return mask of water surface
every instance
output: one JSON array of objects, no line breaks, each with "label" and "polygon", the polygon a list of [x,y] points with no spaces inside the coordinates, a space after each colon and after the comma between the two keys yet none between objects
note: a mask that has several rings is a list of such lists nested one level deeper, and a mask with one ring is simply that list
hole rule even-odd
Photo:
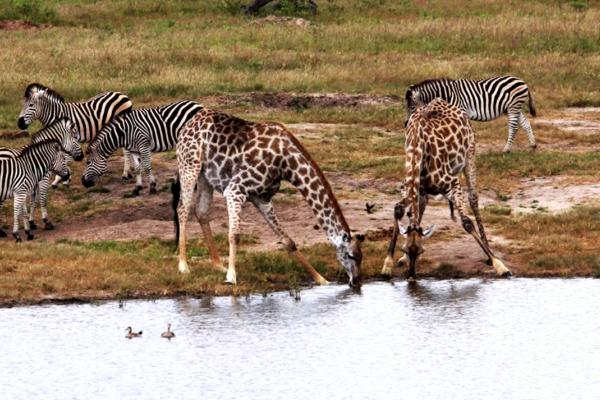
[{"label": "water surface", "polygon": [[[53,305],[0,309],[2,340],[0,347],[0,399],[22,399],[354,399],[600,399],[600,281],[588,279],[559,280],[513,279],[503,280],[418,281],[415,285],[404,282],[367,284],[358,295],[343,285],[304,290],[298,302],[286,292],[263,296],[145,301],[127,301],[121,309],[116,301],[95,305]],[[130,325],[145,332],[140,339],[126,340],[124,328]],[[172,342],[159,337],[170,321],[177,336]]]}]

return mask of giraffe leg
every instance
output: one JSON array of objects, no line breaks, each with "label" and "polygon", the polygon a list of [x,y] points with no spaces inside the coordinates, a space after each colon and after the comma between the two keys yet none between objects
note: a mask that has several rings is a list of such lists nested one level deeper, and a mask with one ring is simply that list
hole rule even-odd
[{"label": "giraffe leg", "polygon": [[271,201],[266,201],[258,199],[252,199],[253,204],[254,204],[263,216],[270,227],[284,244],[286,249],[293,258],[295,258],[316,283],[320,285],[328,285],[329,283],[309,262],[298,249],[294,242],[280,226]]},{"label": "giraffe leg", "polygon": [[209,212],[213,197],[213,189],[202,176],[198,179],[197,188],[198,198],[196,204],[195,212],[197,219],[201,226],[205,244],[207,247],[214,267],[221,272],[227,272],[227,269],[223,267],[214,239],[210,225]]},{"label": "giraffe leg", "polygon": [[236,284],[236,268],[235,270],[237,246],[240,240],[240,231],[239,226],[242,207],[246,200],[246,195],[242,194],[236,184],[230,183],[223,193],[226,199],[228,211],[229,223],[229,254],[228,267],[226,277],[226,282],[232,284]]},{"label": "giraffe leg", "polygon": [[528,120],[521,110],[519,113],[519,123],[521,126],[525,131],[528,137],[529,145],[531,149],[535,149],[537,146],[535,138],[530,124]]},{"label": "giraffe leg", "polygon": [[[400,202],[395,205],[394,214],[394,220],[392,236],[389,243],[387,253],[382,270],[381,269],[381,274],[385,276],[391,276],[394,265],[394,255],[398,237],[399,231],[398,224],[404,215],[404,205]],[[406,256],[404,255],[398,262],[405,260]]]},{"label": "giraffe leg", "polygon": [[508,130],[509,130],[507,142],[503,150],[504,153],[509,153],[511,150],[515,135],[518,128],[520,109],[518,110],[508,110]]},{"label": "giraffe leg", "polygon": [[190,271],[187,260],[186,246],[187,242],[186,226],[193,198],[194,187],[201,170],[201,162],[184,164],[184,160],[181,159],[178,153],[179,174],[181,187],[180,198],[177,208],[178,228],[178,245],[179,249],[178,264],[178,268],[181,273],[189,273]]},{"label": "giraffe leg", "polygon": [[483,242],[473,224],[472,220],[467,216],[463,196],[462,189],[458,178],[455,178],[452,184],[452,186],[448,195],[453,199],[460,217],[461,217],[462,226],[467,233],[471,234],[476,241],[487,256],[492,260],[492,264],[498,276],[511,276],[510,272],[499,259],[497,259],[487,245]]}]

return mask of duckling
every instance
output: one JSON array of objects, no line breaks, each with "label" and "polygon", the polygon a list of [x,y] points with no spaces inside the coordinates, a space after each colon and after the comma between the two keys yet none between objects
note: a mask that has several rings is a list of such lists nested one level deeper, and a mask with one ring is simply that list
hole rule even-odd
[{"label": "duckling", "polygon": [[127,327],[126,330],[127,331],[128,331],[127,335],[125,336],[126,338],[131,339],[135,337],[138,337],[142,335],[142,331],[137,332],[133,332],[131,327]]},{"label": "duckling", "polygon": [[175,333],[170,330],[171,326],[170,322],[168,325],[167,331],[163,332],[161,335],[162,338],[166,338],[170,340],[170,339],[175,337]]}]

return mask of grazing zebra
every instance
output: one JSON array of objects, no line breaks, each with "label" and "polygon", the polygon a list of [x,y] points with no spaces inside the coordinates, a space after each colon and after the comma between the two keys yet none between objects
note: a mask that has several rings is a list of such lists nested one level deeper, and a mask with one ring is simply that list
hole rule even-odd
[{"label": "grazing zebra", "polygon": [[136,176],[136,187],[133,195],[138,195],[142,187],[142,179],[141,168],[147,174],[150,182],[150,194],[156,193],[156,182],[152,172],[151,159],[151,152],[163,152],[175,147],[180,129],[189,120],[203,107],[194,101],[179,101],[155,108],[136,109],[116,119],[110,124],[104,127],[90,145],[86,168],[82,177],[82,182],[85,187],[92,187],[102,174],[106,172],[108,157],[119,148],[123,147],[134,156],[134,164]]},{"label": "grazing zebra", "polygon": [[521,110],[527,98],[531,116],[536,117],[536,110],[533,95],[524,81],[516,77],[510,76],[503,76],[481,80],[468,80],[464,79],[456,80],[444,78],[424,81],[415,85],[411,85],[406,94],[407,121],[419,105],[427,104],[435,98],[440,98],[454,105],[461,107],[467,114],[470,119],[478,121],[490,121],[508,113],[509,126],[507,142],[503,151],[510,152],[519,123],[527,133],[530,147],[534,150],[536,143],[530,123]]},{"label": "grazing zebra", "polygon": [[[32,143],[38,143],[43,141],[52,139],[60,141],[67,154],[72,157],[77,161],[83,160],[83,152],[79,144],[76,139],[78,136],[78,132],[73,122],[66,118],[61,118],[36,133],[32,136]],[[42,214],[42,219],[45,225],[47,231],[55,228],[48,218],[47,206],[47,198],[50,176],[49,172],[38,184],[31,194],[31,207],[29,217],[30,228],[34,231],[37,227],[34,221],[34,217],[36,194],[39,202]],[[69,158],[66,158],[67,163]]]},{"label": "grazing zebra", "polygon": [[[13,228],[13,236],[17,242],[21,241],[19,234],[19,217],[23,217],[24,228],[28,240],[32,240],[33,236],[30,230],[25,204],[27,195],[31,193],[38,182],[51,171],[55,172],[64,180],[69,178],[69,172],[63,152],[65,150],[59,140],[48,140],[31,144],[13,152],[14,157],[0,157],[0,207],[6,199],[14,197],[13,204],[14,215]],[[6,233],[0,229],[0,237],[5,237]]]},{"label": "grazing zebra", "polygon": [[[32,83],[26,88],[21,112],[18,121],[18,127],[25,130],[33,121],[38,120],[45,126],[62,117],[69,118],[76,126],[79,133],[79,142],[91,142],[98,132],[115,117],[132,110],[132,101],[125,95],[118,92],[108,92],[100,94],[84,102],[65,102],[64,98],[54,90],[37,83]],[[123,179],[128,179],[130,167],[129,162],[130,156],[125,152],[124,159]],[[53,184],[57,183],[56,179]]]}]

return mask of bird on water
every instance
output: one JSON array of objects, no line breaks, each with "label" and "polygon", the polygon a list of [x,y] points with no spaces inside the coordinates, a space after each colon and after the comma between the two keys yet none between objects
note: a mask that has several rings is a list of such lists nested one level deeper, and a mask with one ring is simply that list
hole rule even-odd
[{"label": "bird on water", "polygon": [[131,327],[127,327],[126,330],[128,332],[126,336],[125,337],[129,339],[131,339],[135,337],[138,337],[142,335],[142,331],[137,332],[133,332]]},{"label": "bird on water", "polygon": [[171,329],[171,325],[169,322],[167,329],[167,331],[163,332],[161,335],[162,338],[166,338],[170,340],[170,339],[175,337],[175,333],[170,330]]}]

